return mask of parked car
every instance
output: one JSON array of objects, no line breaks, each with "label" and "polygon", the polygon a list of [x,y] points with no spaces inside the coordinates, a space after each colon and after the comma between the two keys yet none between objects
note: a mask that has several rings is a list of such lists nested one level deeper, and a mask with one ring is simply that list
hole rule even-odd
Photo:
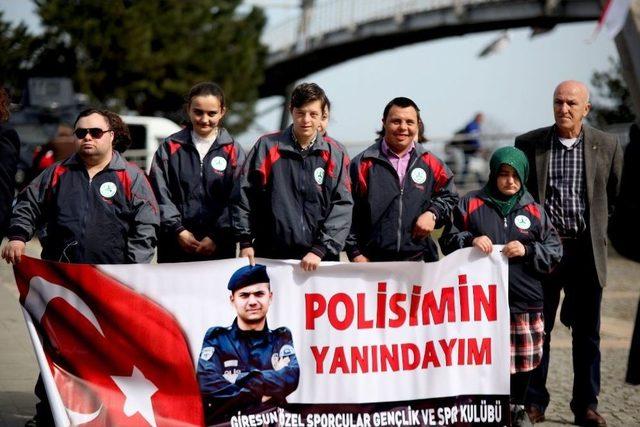
[{"label": "parked car", "polygon": [[127,115],[121,116],[124,122],[128,125],[132,140],[132,144],[128,150],[124,153],[125,158],[132,162],[136,163],[139,167],[148,173],[150,169],[153,157],[159,145],[165,138],[181,129],[179,125],[168,119],[160,117],[138,116],[132,116]]}]

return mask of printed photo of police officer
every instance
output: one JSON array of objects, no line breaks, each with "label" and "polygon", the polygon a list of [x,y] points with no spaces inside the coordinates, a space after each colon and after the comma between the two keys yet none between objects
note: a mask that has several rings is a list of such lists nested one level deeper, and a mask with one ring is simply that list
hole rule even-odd
[{"label": "printed photo of police officer", "polygon": [[299,380],[299,368],[293,345],[291,331],[284,326],[271,331],[268,327],[266,318],[273,296],[270,286],[270,281],[265,265],[245,266],[237,270],[230,278],[227,288],[231,291],[230,302],[238,315],[230,327],[219,326],[210,328],[206,333],[198,362],[197,375],[202,395],[207,425],[223,423],[239,413],[244,414],[260,413],[274,407],[286,404],[286,397],[297,388]]}]

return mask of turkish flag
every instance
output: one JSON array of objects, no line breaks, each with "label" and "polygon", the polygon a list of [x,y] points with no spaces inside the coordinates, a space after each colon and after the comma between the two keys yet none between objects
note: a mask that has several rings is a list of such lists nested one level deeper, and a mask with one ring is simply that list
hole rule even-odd
[{"label": "turkish flag", "polygon": [[90,426],[105,425],[130,426],[187,426],[204,424],[201,398],[193,364],[185,337],[176,319],[158,304],[103,273],[96,266],[79,264],[63,264],[24,257],[15,268],[16,281],[20,294],[20,302],[29,313],[42,337],[43,347],[57,388],[72,423]]}]

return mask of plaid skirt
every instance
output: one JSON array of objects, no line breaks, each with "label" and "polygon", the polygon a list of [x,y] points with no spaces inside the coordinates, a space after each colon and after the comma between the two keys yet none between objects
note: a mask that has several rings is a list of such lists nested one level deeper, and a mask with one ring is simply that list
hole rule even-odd
[{"label": "plaid skirt", "polygon": [[510,313],[510,337],[511,357],[510,370],[511,374],[530,371],[536,368],[539,364],[541,360],[543,352],[544,330],[544,318],[542,312],[532,312],[528,313]]}]

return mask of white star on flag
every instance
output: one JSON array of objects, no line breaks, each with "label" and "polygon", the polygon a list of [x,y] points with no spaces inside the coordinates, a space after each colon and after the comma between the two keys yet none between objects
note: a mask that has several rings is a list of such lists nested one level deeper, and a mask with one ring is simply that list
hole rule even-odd
[{"label": "white star on flag", "polygon": [[139,412],[144,419],[153,427],[157,427],[151,400],[151,397],[158,389],[152,382],[145,378],[141,371],[134,365],[131,376],[113,376],[111,377],[126,397],[124,408],[124,414],[130,417]]}]

